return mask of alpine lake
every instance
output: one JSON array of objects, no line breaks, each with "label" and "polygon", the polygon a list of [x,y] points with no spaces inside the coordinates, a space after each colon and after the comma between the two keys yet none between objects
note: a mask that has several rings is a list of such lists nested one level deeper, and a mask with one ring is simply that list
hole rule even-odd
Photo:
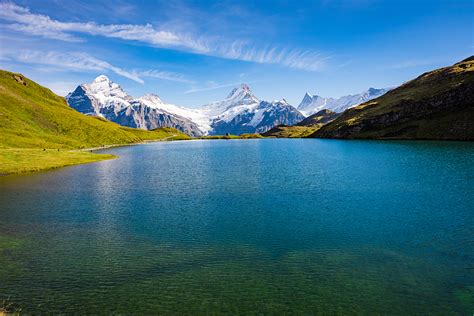
[{"label": "alpine lake", "polygon": [[102,152],[118,155],[118,159],[25,175],[0,177],[0,302],[26,314],[178,314],[201,315],[227,314],[378,315],[472,315],[474,311],[474,144],[458,142],[394,141],[356,141],[305,139],[251,139],[247,140],[203,140],[164,142],[108,149]]}]

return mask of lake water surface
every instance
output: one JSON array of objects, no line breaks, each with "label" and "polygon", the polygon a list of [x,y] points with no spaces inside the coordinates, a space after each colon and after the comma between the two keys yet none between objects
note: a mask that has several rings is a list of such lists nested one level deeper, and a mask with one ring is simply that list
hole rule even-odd
[{"label": "lake water surface", "polygon": [[111,149],[106,152],[118,155],[119,159],[28,175],[0,177],[0,303],[4,298],[27,313],[216,314],[283,313],[308,314],[408,314],[471,315],[474,310],[474,143],[418,142],[265,139],[167,142]]}]

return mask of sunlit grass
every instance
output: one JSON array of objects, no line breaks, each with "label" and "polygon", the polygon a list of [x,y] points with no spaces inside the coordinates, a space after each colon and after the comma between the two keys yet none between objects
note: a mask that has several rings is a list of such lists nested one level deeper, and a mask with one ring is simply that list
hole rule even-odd
[{"label": "sunlit grass", "polygon": [[69,150],[100,147],[111,145],[129,144],[150,141],[191,139],[187,135],[173,128],[162,128],[150,131],[124,127],[101,118],[86,116],[70,108],[62,97],[28,79],[22,75],[0,70],[0,174],[20,173],[43,170],[76,164],[111,159],[112,155],[96,154],[85,152],[77,152]]}]

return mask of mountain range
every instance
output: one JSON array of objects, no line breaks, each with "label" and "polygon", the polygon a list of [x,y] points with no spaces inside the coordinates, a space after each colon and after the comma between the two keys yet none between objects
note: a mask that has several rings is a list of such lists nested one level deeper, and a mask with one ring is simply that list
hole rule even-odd
[{"label": "mountain range", "polygon": [[135,99],[124,92],[120,86],[102,75],[89,84],[82,84],[66,97],[69,106],[84,114],[101,117],[124,126],[146,129],[154,129],[158,127],[173,127],[191,136],[258,133],[268,136],[279,137],[371,138],[446,139],[472,139],[474,134],[472,120],[473,111],[474,59],[472,56],[452,66],[430,71],[394,89],[379,89],[371,88],[364,92],[335,99],[306,94],[300,105],[296,108],[287,103],[285,99],[270,102],[261,100],[254,95],[248,85],[242,84],[232,90],[224,100],[204,105],[194,109],[185,108],[164,102],[157,95],[149,94]]},{"label": "mountain range", "polygon": [[374,139],[427,139],[450,140],[474,140],[474,55],[453,65],[427,72],[413,79],[377,98],[349,109],[344,112],[334,120],[314,132],[310,137],[327,138],[342,138],[351,139],[355,138]]},{"label": "mountain range", "polygon": [[192,136],[232,134],[240,135],[246,133],[262,133],[277,125],[281,124],[294,125],[305,118],[297,109],[287,103],[285,99],[269,102],[260,100],[252,92],[248,85],[243,84],[233,89],[224,100],[204,105],[196,109],[190,109],[163,102],[158,95],[149,94],[136,99],[129,95],[118,85],[102,74],[89,83],[80,85],[72,92],[65,97],[71,107],[84,114],[98,116],[125,126],[146,129],[153,129],[159,127],[173,127]]},{"label": "mountain range", "polygon": [[331,98],[323,97],[316,95],[311,95],[307,92],[298,106],[297,109],[306,116],[309,116],[318,112],[324,109],[330,110],[337,113],[341,113],[347,109],[381,96],[391,89],[386,88],[380,89],[370,88],[366,91],[362,92],[358,94],[343,96],[339,98]]},{"label": "mountain range", "polygon": [[49,169],[67,165],[90,162],[114,158],[109,154],[97,154],[81,150],[85,148],[95,148],[113,145],[138,143],[149,141],[187,139],[191,138],[174,128],[162,128],[151,131],[121,126],[100,117],[93,117],[84,115],[69,107],[64,98],[54,94],[51,90],[36,83],[21,74],[0,70],[0,175]]}]

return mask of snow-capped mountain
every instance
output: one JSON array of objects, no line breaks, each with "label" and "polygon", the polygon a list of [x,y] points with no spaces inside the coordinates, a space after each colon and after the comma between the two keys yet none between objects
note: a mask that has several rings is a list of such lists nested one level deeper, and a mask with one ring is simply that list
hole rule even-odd
[{"label": "snow-capped mountain", "polygon": [[202,135],[202,129],[187,116],[192,117],[196,116],[192,111],[180,108],[174,105],[164,103],[157,95],[146,95],[138,99],[136,99],[126,94],[119,85],[111,81],[106,76],[102,75],[96,78],[92,83],[80,85],[71,93],[66,96],[66,100],[71,107],[84,114],[100,116],[124,126],[145,129],[152,129],[160,127],[173,127],[186,133],[193,136],[198,136]]},{"label": "snow-capped mountain", "polygon": [[242,84],[232,90],[225,100],[208,104],[201,107],[200,110],[203,114],[209,117],[212,129],[209,134],[224,134],[228,133],[232,134],[255,133],[259,133],[264,132],[279,124],[285,124],[290,125],[295,124],[304,118],[302,114],[284,100],[269,102],[259,100],[252,92],[248,85]]},{"label": "snow-capped mountain", "polygon": [[90,115],[97,115],[122,125],[136,128],[149,129],[160,127],[174,127],[192,136],[225,134],[262,133],[279,124],[293,125],[304,119],[303,115],[284,100],[269,102],[259,100],[252,92],[248,85],[243,84],[233,89],[229,95],[224,100],[208,104],[196,109],[185,108],[163,102],[157,95],[148,94],[136,99],[126,94],[120,86],[102,75],[96,78],[92,83],[80,85],[65,98],[69,105],[80,112]]},{"label": "snow-capped mountain", "polygon": [[368,90],[363,92],[359,94],[351,95],[344,96],[336,99],[334,98],[327,98],[316,95],[311,95],[306,93],[301,102],[297,108],[305,115],[308,116],[318,112],[323,109],[328,109],[338,113],[345,111],[347,109],[370,100],[378,97],[384,94],[391,89],[381,89],[369,88]]}]

